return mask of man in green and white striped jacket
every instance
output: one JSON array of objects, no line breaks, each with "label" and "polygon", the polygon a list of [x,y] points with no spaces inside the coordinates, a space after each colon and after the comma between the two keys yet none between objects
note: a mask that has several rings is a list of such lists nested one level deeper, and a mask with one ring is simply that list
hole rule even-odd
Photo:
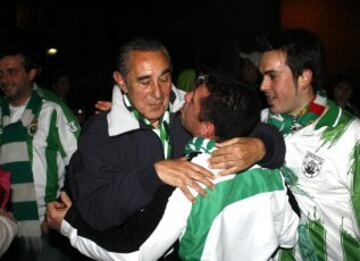
[{"label": "man in green and white striped jacket", "polygon": [[4,48],[0,55],[0,82],[4,97],[1,101],[0,114],[0,167],[11,172],[11,197],[9,207],[19,225],[18,237],[21,245],[25,245],[27,253],[27,260],[31,260],[29,253],[40,255],[42,247],[47,245],[44,241],[47,230],[46,222],[43,222],[46,210],[46,204],[56,200],[64,181],[65,167],[69,162],[71,156],[77,148],[77,139],[80,130],[76,119],[69,108],[53,93],[39,88],[34,81],[38,73],[38,65],[32,51],[16,45]]}]

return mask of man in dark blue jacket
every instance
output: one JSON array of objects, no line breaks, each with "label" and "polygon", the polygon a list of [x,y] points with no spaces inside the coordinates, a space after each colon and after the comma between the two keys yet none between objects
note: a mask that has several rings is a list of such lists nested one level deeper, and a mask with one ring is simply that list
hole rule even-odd
[{"label": "man in dark blue jacket", "polygon": [[[191,138],[190,134],[182,128],[180,118],[177,112],[182,104],[182,94],[172,86],[171,72],[172,68],[168,52],[160,42],[150,40],[136,39],[123,46],[119,53],[117,68],[113,75],[116,84],[113,89],[112,108],[108,114],[102,114],[88,123],[86,129],[79,142],[78,151],[74,154],[69,167],[69,183],[75,206],[87,223],[96,229],[103,230],[111,226],[123,224],[130,216],[143,208],[152,201],[154,195],[160,186],[166,184],[179,187],[190,200],[195,200],[188,187],[192,188],[202,195],[207,194],[196,182],[204,183],[207,187],[213,188],[212,178],[213,174],[205,169],[181,158],[185,145]],[[257,161],[263,160],[263,166],[277,166],[282,163],[284,154],[284,146],[280,146],[283,142],[281,135],[272,128],[261,125],[254,131],[253,136],[261,139],[250,138],[247,142],[249,146],[244,152],[248,159],[243,165],[247,167]],[[265,155],[265,150],[271,153]]]}]

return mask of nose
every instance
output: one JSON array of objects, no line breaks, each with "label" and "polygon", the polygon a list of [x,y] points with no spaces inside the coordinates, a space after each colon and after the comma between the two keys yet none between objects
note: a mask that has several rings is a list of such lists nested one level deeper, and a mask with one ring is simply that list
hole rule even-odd
[{"label": "nose", "polygon": [[162,90],[160,84],[156,83],[154,83],[153,86],[153,96],[158,99],[162,97]]},{"label": "nose", "polygon": [[267,91],[265,90],[269,89],[269,85],[268,81],[265,76],[264,76],[261,83],[260,88],[261,91]]}]

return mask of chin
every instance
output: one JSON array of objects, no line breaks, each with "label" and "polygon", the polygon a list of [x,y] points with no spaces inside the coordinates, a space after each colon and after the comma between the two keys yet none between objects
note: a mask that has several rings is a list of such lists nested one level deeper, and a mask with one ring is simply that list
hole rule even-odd
[{"label": "chin", "polygon": [[271,112],[277,114],[278,114],[282,113],[281,109],[275,106],[269,106]]}]

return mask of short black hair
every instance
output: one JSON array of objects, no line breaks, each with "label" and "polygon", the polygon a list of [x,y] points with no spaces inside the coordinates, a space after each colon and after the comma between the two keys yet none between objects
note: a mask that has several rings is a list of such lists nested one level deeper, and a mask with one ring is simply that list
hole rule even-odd
[{"label": "short black hair", "polygon": [[39,69],[40,67],[40,58],[39,51],[31,46],[19,43],[10,43],[3,46],[2,47],[0,53],[0,59],[1,59],[7,56],[14,56],[19,55],[23,57],[24,63],[23,65],[26,71],[30,71],[32,69]]},{"label": "short black hair", "polygon": [[256,94],[245,87],[239,84],[229,75],[219,72],[211,72],[211,74],[204,76],[204,83],[211,94],[201,100],[201,110],[199,116],[199,121],[208,121],[214,124],[215,128],[215,136],[220,140],[224,140],[236,137],[243,137],[248,136],[258,122],[260,117],[260,105],[256,98]]},{"label": "short black hair", "polygon": [[172,70],[172,66],[170,56],[168,51],[161,41],[149,38],[136,38],[132,40],[131,40],[123,45],[121,47],[117,57],[116,64],[116,70],[120,72],[120,74],[124,77],[126,77],[130,70],[129,66],[128,65],[128,60],[130,52],[135,51],[143,51],[145,52],[150,51],[160,51],[164,53],[168,60],[170,65],[170,69]]},{"label": "short black hair", "polygon": [[314,90],[322,88],[323,82],[323,69],[325,58],[324,48],[320,39],[316,34],[305,29],[290,29],[285,31],[276,33],[263,38],[261,45],[261,49],[265,52],[267,51],[278,50],[286,54],[286,62],[292,73],[295,81],[302,73],[306,69],[311,70],[313,74],[312,81],[312,86]]}]

